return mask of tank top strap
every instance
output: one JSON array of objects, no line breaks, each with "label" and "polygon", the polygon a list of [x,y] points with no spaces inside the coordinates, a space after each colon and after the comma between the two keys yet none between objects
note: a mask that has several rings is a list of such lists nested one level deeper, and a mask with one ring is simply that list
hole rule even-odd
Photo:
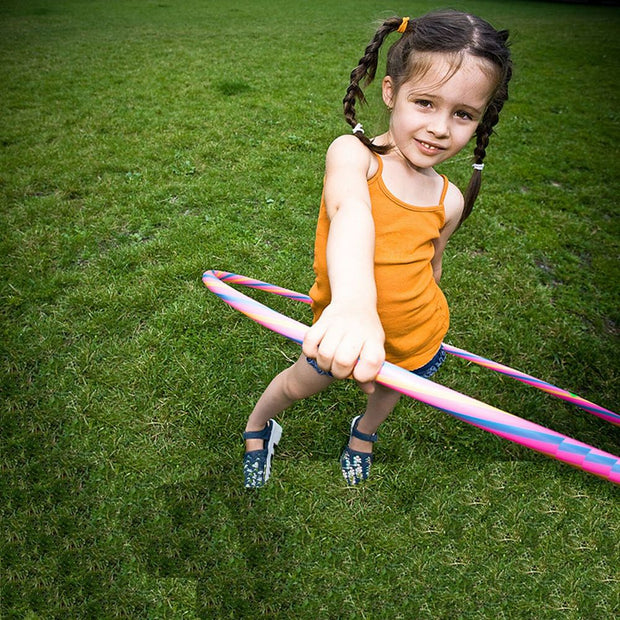
[{"label": "tank top strap", "polygon": [[443,178],[444,182],[444,183],[439,203],[441,205],[443,205],[445,197],[447,193],[449,186],[449,182],[447,176],[442,174],[441,177]]},{"label": "tank top strap", "polygon": [[[379,154],[373,153],[378,164],[377,171],[368,179],[368,183],[371,184],[380,179],[382,179],[383,167],[383,162],[382,158]],[[444,201],[446,195],[449,188],[449,181],[447,175],[441,174],[443,181],[443,186],[440,198],[438,205],[443,206]]]},{"label": "tank top strap", "polygon": [[373,152],[374,157],[378,164],[377,170],[371,177],[367,179],[368,183],[371,183],[381,178],[382,178],[383,168],[383,160],[379,154]]}]

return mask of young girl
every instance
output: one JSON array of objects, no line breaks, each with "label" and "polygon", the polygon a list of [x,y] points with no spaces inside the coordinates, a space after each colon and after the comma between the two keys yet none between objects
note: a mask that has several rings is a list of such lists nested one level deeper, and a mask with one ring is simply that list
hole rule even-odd
[{"label": "young girl", "polygon": [[[346,119],[354,133],[337,138],[328,148],[323,194],[316,233],[314,271],[317,276],[310,292],[314,321],[303,343],[303,353],[294,364],[273,379],[249,416],[245,434],[244,476],[246,488],[260,487],[269,479],[272,456],[283,430],[273,417],[298,400],[320,392],[335,380],[352,376],[368,396],[365,413],[352,419],[349,442],[341,457],[341,469],[347,484],[356,484],[368,477],[378,428],[397,404],[400,394],[373,382],[385,359],[429,379],[446,357],[441,344],[450,324],[447,303],[438,285],[442,270],[442,256],[448,240],[471,211],[477,195],[488,142],[508,94],[508,83],[512,73],[507,31],[498,31],[482,19],[460,12],[442,10],[416,19],[391,17],[380,26],[354,71],[343,102]],[[382,82],[382,98],[390,113],[388,131],[370,140],[357,121],[355,103],[365,101],[360,82],[370,83],[375,76],[381,44],[395,31],[400,37],[388,50],[386,74]],[[474,170],[465,196],[433,167],[461,152],[475,134]]]}]

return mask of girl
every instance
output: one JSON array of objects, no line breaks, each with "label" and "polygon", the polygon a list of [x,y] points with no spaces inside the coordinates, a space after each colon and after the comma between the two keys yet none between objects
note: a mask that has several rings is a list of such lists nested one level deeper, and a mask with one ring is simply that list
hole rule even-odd
[{"label": "girl", "polygon": [[[273,417],[298,400],[316,394],[336,380],[352,376],[368,396],[365,412],[352,420],[349,441],[341,457],[342,474],[349,485],[368,478],[377,429],[397,404],[400,394],[373,382],[385,359],[429,379],[446,357],[441,345],[449,324],[447,301],[438,286],[442,270],[442,257],[447,241],[471,211],[478,192],[487,145],[507,96],[512,71],[507,31],[498,31],[482,19],[457,11],[440,11],[415,19],[390,17],[379,28],[352,74],[344,102],[344,114],[354,133],[337,138],[328,148],[323,194],[316,233],[314,271],[317,276],[310,292],[314,321],[304,341],[302,356],[289,368],[275,377],[258,401],[246,424],[244,469],[245,487],[260,487],[269,478],[272,455],[283,431]],[[382,98],[390,112],[388,131],[370,140],[357,121],[355,103],[365,101],[360,83],[370,84],[376,73],[380,46],[393,31],[401,36],[388,50],[386,74],[382,82]],[[472,177],[465,196],[433,168],[460,152],[476,134]]]}]

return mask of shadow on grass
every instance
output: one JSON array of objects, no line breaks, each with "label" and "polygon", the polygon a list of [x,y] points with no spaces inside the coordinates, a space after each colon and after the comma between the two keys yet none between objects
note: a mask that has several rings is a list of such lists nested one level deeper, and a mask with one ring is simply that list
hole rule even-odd
[{"label": "shadow on grass", "polygon": [[196,591],[197,611],[200,617],[250,617],[259,602],[268,597],[280,575],[290,572],[294,556],[280,553],[284,539],[294,534],[290,521],[278,507],[269,506],[269,492],[264,495],[248,491],[231,482],[229,473],[222,470],[198,479],[159,488],[147,504],[142,506],[131,530],[138,552],[149,571],[161,578],[196,578]]}]

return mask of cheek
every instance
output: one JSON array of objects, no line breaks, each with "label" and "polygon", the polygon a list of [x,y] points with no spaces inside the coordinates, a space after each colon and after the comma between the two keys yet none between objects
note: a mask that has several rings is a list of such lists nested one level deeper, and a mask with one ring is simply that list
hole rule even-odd
[{"label": "cheek", "polygon": [[467,127],[469,128],[463,128],[463,130],[460,134],[460,141],[462,142],[463,146],[467,145],[470,141],[475,135],[475,134],[477,127],[472,128],[474,129]]},{"label": "cheek", "polygon": [[403,113],[395,109],[392,113],[391,119],[394,127],[398,127],[405,131],[410,130],[418,125],[419,125],[419,119],[414,115],[411,112],[407,113]]}]

